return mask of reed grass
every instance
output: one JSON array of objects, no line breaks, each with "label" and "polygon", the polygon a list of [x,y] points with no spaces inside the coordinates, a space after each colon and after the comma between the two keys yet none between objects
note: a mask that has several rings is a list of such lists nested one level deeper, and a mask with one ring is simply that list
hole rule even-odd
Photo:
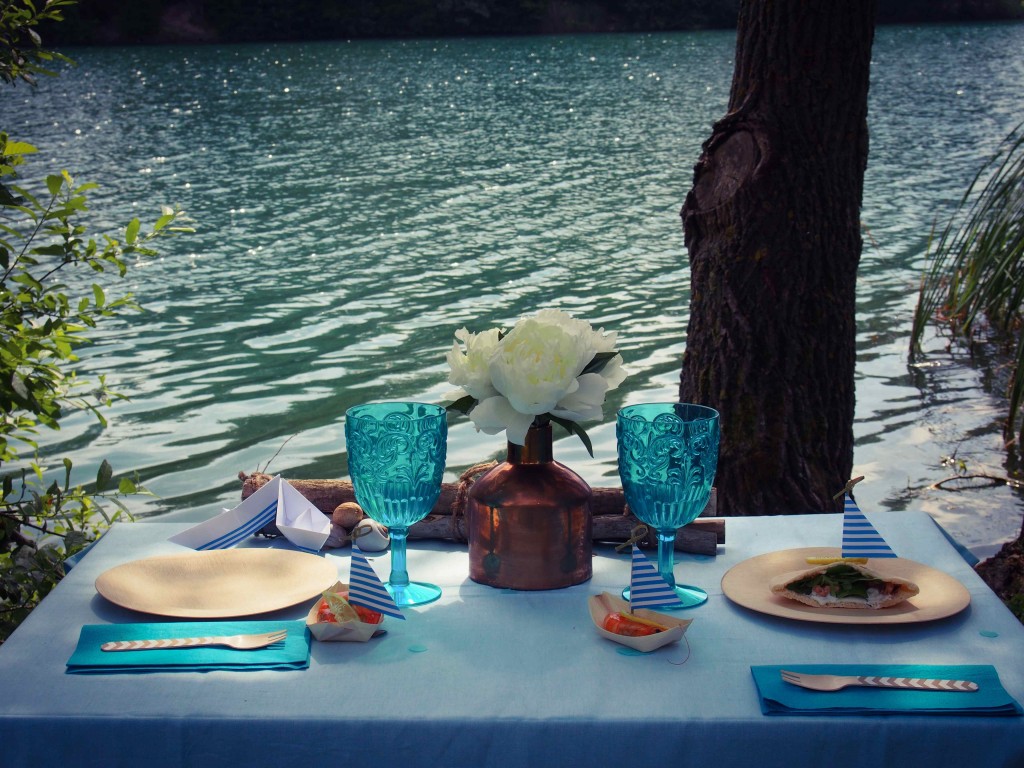
[{"label": "reed grass", "polygon": [[1024,426],[1018,431],[1016,426],[1024,404],[1024,125],[1023,121],[1015,127],[977,173],[959,203],[955,212],[937,238],[933,234],[928,247],[928,263],[923,276],[911,334],[910,360],[922,353],[921,340],[928,325],[935,324],[950,333],[954,340],[969,347],[980,339],[999,342],[1015,348],[1008,390],[1008,415],[1003,434],[1010,443],[1016,439],[1018,450],[1024,443]]}]

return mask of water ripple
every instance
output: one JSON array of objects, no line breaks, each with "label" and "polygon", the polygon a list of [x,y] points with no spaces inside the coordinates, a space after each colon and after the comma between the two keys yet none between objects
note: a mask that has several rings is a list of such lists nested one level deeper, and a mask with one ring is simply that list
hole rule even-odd
[{"label": "water ripple", "polygon": [[[82,176],[104,181],[92,200],[99,232],[137,215],[152,221],[160,203],[179,203],[199,220],[199,233],[164,246],[165,257],[136,263],[125,283],[149,311],[105,324],[83,355],[82,372],[101,371],[132,399],[111,408],[109,428],[101,433],[85,416],[73,416],[49,446],[55,455],[71,449],[86,478],[105,456],[119,469],[138,469],[160,500],[138,505],[139,512],[199,519],[238,500],[237,472],[264,466],[298,477],[338,477],[346,472],[341,420],[347,406],[377,398],[439,399],[447,389],[444,357],[456,328],[507,325],[538,307],[561,306],[617,333],[632,376],[606,406],[607,418],[624,402],[675,397],[685,339],[689,276],[678,213],[703,141],[724,112],[732,73],[733,35],[723,33],[72,50],[80,66],[34,92],[18,89],[0,107],[4,126]],[[969,509],[925,489],[942,475],[941,456],[959,450],[983,465],[1000,463],[993,424],[1000,407],[969,368],[954,365],[908,370],[904,348],[929,229],[957,200],[978,164],[1015,122],[1024,91],[1024,26],[881,27],[876,35],[870,108],[871,148],[862,216],[865,240],[858,294],[857,470],[872,477],[859,496],[864,507],[925,508],[978,548],[1015,532],[1022,507],[1008,491],[979,503],[1017,510],[973,526]],[[572,440],[560,440],[557,452],[596,485],[615,481],[614,426],[609,418],[592,428],[594,460]],[[504,447],[459,419],[451,427],[450,475]]]}]

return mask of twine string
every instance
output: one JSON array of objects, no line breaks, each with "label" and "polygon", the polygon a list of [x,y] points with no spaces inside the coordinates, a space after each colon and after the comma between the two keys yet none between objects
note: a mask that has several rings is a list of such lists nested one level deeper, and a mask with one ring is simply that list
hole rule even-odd
[{"label": "twine string", "polygon": [[842,490],[841,490],[832,497],[833,501],[837,501],[848,493],[852,493],[853,487],[859,482],[865,479],[864,475],[855,478],[851,478],[844,486]]},{"label": "twine string", "polygon": [[624,542],[616,546],[615,549],[618,553],[626,548],[630,548],[634,544],[639,543],[645,539],[648,533],[648,528],[645,524],[640,523],[631,530],[629,538]]},{"label": "twine string", "polygon": [[452,538],[457,541],[464,542],[468,540],[460,521],[464,517],[470,489],[477,478],[497,465],[497,461],[493,461],[475,464],[464,471],[460,477],[450,509],[450,522]]},{"label": "twine string", "polygon": [[364,521],[362,521],[353,528],[349,534],[350,541],[354,544],[358,538],[373,532],[372,525]]}]

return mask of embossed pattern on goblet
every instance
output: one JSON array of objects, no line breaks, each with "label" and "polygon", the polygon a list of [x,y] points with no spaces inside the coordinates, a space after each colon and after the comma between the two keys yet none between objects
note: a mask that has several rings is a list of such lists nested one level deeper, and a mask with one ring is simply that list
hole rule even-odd
[{"label": "embossed pattern on goblet", "polygon": [[440,492],[446,457],[447,424],[443,409],[438,406],[414,403],[380,403],[354,407],[347,415],[346,428],[350,473],[357,498],[365,513],[381,524],[389,526],[408,526],[420,520],[430,512]]},{"label": "embossed pattern on goblet", "polygon": [[408,527],[426,516],[432,509],[440,492],[446,460],[447,426],[445,410],[439,406],[421,403],[384,402],[356,406],[347,410],[345,427],[350,475],[356,500],[368,516],[389,528],[391,541],[391,573],[386,585],[398,605],[418,605],[438,599],[442,590],[433,584],[410,582],[406,568],[406,542]]},{"label": "embossed pattern on goblet", "polygon": [[707,600],[706,592],[696,587],[676,586],[673,571],[675,531],[698,517],[707,504],[717,469],[719,441],[719,414],[713,409],[700,405],[676,403],[653,403],[625,407],[619,411],[616,424],[620,476],[626,501],[638,519],[655,529],[658,540],[658,573],[676,592],[685,607],[698,605]]},{"label": "embossed pattern on goblet", "polygon": [[[706,506],[717,469],[719,436],[717,412],[709,408],[684,404],[648,404],[625,408],[617,424],[620,477],[630,508],[639,519],[656,529],[681,527],[696,518]],[[664,407],[673,407],[673,412],[665,412]]]}]

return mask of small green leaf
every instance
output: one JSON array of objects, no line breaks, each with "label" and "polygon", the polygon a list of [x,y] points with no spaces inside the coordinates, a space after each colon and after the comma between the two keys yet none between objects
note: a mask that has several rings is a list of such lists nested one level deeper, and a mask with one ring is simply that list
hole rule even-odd
[{"label": "small green leaf", "polygon": [[134,244],[137,240],[141,225],[139,218],[133,218],[126,227],[126,243],[130,245]]},{"label": "small green leaf", "polygon": [[38,152],[36,147],[28,143],[8,140],[5,144],[3,150],[3,155],[7,156],[29,154]]},{"label": "small green leaf", "polygon": [[55,196],[59,194],[65,179],[59,175],[48,175],[46,178],[46,185],[50,194]]},{"label": "small green leaf", "polygon": [[477,400],[470,395],[467,395],[447,405],[446,406],[446,411],[456,411],[467,415],[471,409],[477,404]]},{"label": "small green leaf", "polygon": [[594,358],[586,365],[581,374],[594,373],[599,373],[606,365],[606,364],[619,353],[615,351],[609,352],[602,352],[595,354]]},{"label": "small green leaf", "polygon": [[105,294],[101,286],[97,284],[92,284],[94,301],[97,308],[103,307],[105,303]]},{"label": "small green leaf", "polygon": [[103,460],[97,473],[96,484],[98,491],[104,491],[108,486],[113,474],[112,466],[110,464],[107,460]]},{"label": "small green leaf", "polygon": [[119,482],[118,491],[122,494],[134,494],[137,490],[136,485],[129,477],[123,477]]},{"label": "small green leaf", "polygon": [[563,418],[553,416],[549,416],[550,421],[555,423],[564,428],[568,433],[577,435],[592,458],[594,454],[592,442],[585,430],[578,424]]}]

